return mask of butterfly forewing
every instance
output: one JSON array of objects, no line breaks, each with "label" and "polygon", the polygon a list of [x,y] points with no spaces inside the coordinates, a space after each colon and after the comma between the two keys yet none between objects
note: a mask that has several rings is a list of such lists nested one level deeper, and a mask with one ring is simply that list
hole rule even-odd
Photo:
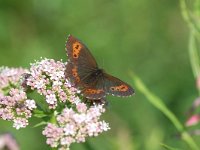
[{"label": "butterfly forewing", "polygon": [[79,74],[78,73],[78,67],[72,63],[70,62],[68,62],[66,66],[65,75],[66,78],[70,80],[70,81],[73,86],[78,86],[76,85],[80,84],[81,78]]},{"label": "butterfly forewing", "polygon": [[79,66],[79,69],[83,69],[85,71],[89,69],[90,70],[96,68],[97,68],[97,64],[95,59],[90,52],[86,46],[76,38],[71,35],[69,35],[66,45],[67,53],[70,61],[75,64]]},{"label": "butterfly forewing", "polygon": [[84,83],[84,78],[87,78],[90,74],[91,72],[97,68],[97,64],[94,58],[86,46],[81,42],[77,39],[75,38],[71,35],[69,35],[66,45],[66,50],[70,61],[68,63],[66,67],[66,73],[65,71],[66,76],[71,82],[73,84],[77,86],[82,82]]}]

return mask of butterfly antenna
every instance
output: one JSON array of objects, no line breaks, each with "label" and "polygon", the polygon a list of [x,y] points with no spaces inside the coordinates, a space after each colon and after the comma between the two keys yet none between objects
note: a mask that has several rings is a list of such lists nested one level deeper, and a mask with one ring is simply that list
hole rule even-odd
[{"label": "butterfly antenna", "polygon": [[103,61],[102,64],[103,69],[104,67],[104,57],[102,61]]}]

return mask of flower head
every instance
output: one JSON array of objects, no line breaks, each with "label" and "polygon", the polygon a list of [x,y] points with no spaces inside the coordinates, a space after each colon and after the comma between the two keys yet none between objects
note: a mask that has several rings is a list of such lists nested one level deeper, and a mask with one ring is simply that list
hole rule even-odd
[{"label": "flower head", "polygon": [[[101,115],[105,112],[104,104],[88,105],[82,102],[79,90],[72,86],[70,82],[65,78],[65,74],[66,64],[60,61],[56,61],[52,59],[43,59],[40,61],[38,61],[32,64],[29,71],[21,69],[17,70],[9,70],[7,67],[6,70],[0,69],[0,79],[3,79],[0,83],[0,117],[5,120],[10,120],[14,122],[13,127],[17,129],[23,128],[28,125],[28,119],[32,116],[33,110],[36,110],[34,116],[37,116],[37,110],[38,101],[31,99],[27,96],[28,91],[34,91],[42,95],[47,106],[44,110],[41,106],[39,112],[44,111],[41,116],[45,116],[49,115],[50,120],[48,121],[47,125],[43,131],[43,135],[45,135],[47,139],[46,143],[52,147],[58,148],[59,150],[68,149],[72,143],[76,143],[85,142],[87,137],[96,136],[105,131],[110,129],[109,125],[104,121],[100,120]],[[19,82],[23,75],[24,78],[22,84]],[[46,109],[49,113],[45,114]],[[7,91],[4,89],[8,89]]]},{"label": "flower head", "polygon": [[77,89],[74,89],[70,84],[65,78],[64,71],[65,73],[65,66],[66,64],[60,61],[56,61],[52,59],[43,59],[43,60],[33,63],[30,69],[30,75],[27,80],[27,84],[32,90],[36,90],[41,95],[45,96],[46,101],[49,106],[50,109],[54,109],[57,107],[57,103],[60,102],[66,102],[67,100],[73,103],[77,97],[74,97],[74,95],[77,91]]},{"label": "flower head", "polygon": [[[65,74],[65,69],[66,63],[62,63],[61,61],[57,61],[50,59],[44,59],[31,65],[29,76],[26,80],[26,85],[30,87],[33,90],[37,91],[39,94],[44,96],[47,105],[49,109],[55,110],[54,116],[57,120],[51,123],[48,123],[43,132],[43,133],[47,138],[47,144],[51,146],[51,147],[55,147],[61,149],[67,149],[73,143],[78,142],[76,143],[84,142],[87,137],[92,136],[96,136],[102,132],[110,129],[108,124],[104,121],[100,121],[100,117],[105,110],[105,108],[101,105],[87,106],[85,103],[81,102],[81,98],[79,96],[79,90],[73,87],[70,83],[65,77],[64,72]],[[29,108],[35,107],[34,106],[31,101],[25,102]],[[61,108],[62,111],[58,111],[57,108]],[[21,126],[20,122],[18,125]]]},{"label": "flower head", "polygon": [[88,108],[84,103],[78,103],[76,108],[74,109],[69,108],[65,108],[60,115],[57,115],[57,124],[53,124],[49,123],[45,128],[46,129],[42,132],[47,138],[47,144],[51,145],[51,147],[68,148],[73,143],[78,142],[76,143],[85,142],[86,137],[92,136],[96,136],[100,134],[101,132],[106,131],[110,129],[109,124],[104,121],[100,121],[100,115],[105,111],[103,107],[101,105],[97,106],[92,106]]},{"label": "flower head", "polygon": [[1,68],[0,71],[0,117],[4,120],[14,121],[13,127],[17,129],[23,128],[27,126],[28,124],[28,117],[29,119],[32,115],[32,111],[35,107],[36,109],[36,105],[34,100],[29,100],[27,97],[26,93],[25,93],[20,85],[20,80],[23,74],[29,72],[25,69],[19,68],[20,69],[14,68],[9,68],[5,67],[7,68]]},{"label": "flower head", "polygon": [[0,93],[2,93],[4,88],[11,86],[9,85],[17,86],[17,83],[18,85],[20,79],[23,74],[28,72],[28,70],[27,69],[17,68],[16,68],[0,67]]}]

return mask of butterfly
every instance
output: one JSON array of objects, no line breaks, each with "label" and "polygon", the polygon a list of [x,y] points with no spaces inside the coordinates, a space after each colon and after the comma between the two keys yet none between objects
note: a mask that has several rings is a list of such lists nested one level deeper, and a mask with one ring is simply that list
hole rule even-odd
[{"label": "butterfly", "polygon": [[65,75],[66,78],[70,81],[73,86],[80,89],[82,94],[85,98],[91,99],[93,100],[104,99],[107,94],[110,94],[116,96],[129,96],[135,93],[132,87],[126,83],[115,77],[111,75],[106,73],[104,70],[99,68],[97,63],[95,59],[87,47],[79,40],[71,35],[69,35],[66,44],[66,50],[68,57],[69,61],[66,66]]}]

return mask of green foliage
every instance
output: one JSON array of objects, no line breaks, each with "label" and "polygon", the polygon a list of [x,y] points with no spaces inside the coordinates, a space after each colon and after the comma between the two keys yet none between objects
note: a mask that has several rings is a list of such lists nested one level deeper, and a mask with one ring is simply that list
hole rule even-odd
[{"label": "green foliage", "polygon": [[[157,93],[156,97],[151,98],[152,101],[147,101],[140,89],[137,85],[132,84],[136,91],[136,94],[130,98],[120,98],[108,96],[109,105],[104,117],[107,122],[110,122],[111,130],[97,138],[90,138],[86,144],[79,144],[72,145],[72,150],[84,150],[93,147],[89,149],[120,150],[123,148],[127,150],[160,150],[161,148],[170,149],[172,147],[179,149],[188,149],[187,145],[180,139],[176,137],[177,131],[183,133],[190,146],[195,149],[195,145],[183,127],[186,117],[185,113],[192,103],[194,99],[198,96],[195,86],[195,81],[192,72],[193,71],[196,79],[199,73],[199,61],[197,55],[199,55],[199,36],[200,26],[199,21],[200,9],[200,4],[199,0],[186,1],[184,0],[176,1],[138,0],[140,1],[122,0],[111,1],[103,0],[97,0],[93,1],[89,0],[80,1],[76,0],[47,0],[40,1],[36,0],[28,1],[0,0],[0,66],[23,67],[29,67],[29,63],[42,57],[67,60],[64,46],[68,33],[77,37],[89,47],[97,60],[99,65],[108,72],[116,76],[129,83],[133,83],[128,74],[128,70],[134,71],[143,81],[152,92],[147,94]],[[36,128],[31,127],[17,131],[13,129],[11,124],[1,120],[0,125],[0,132],[10,132],[15,136],[23,150],[50,149],[45,144],[45,140],[42,133],[43,126]],[[40,121],[36,120],[31,120],[31,124],[34,125]],[[194,141],[199,144],[200,137],[195,137]],[[189,51],[190,57],[188,57],[188,41],[189,39]],[[188,30],[187,23],[189,26],[189,34],[190,38],[188,39]],[[192,71],[190,65],[190,60],[192,65]],[[159,97],[159,101],[155,100]],[[163,112],[167,118],[163,116]],[[44,114],[40,114],[42,118]],[[165,147],[160,143],[164,143]]]}]

